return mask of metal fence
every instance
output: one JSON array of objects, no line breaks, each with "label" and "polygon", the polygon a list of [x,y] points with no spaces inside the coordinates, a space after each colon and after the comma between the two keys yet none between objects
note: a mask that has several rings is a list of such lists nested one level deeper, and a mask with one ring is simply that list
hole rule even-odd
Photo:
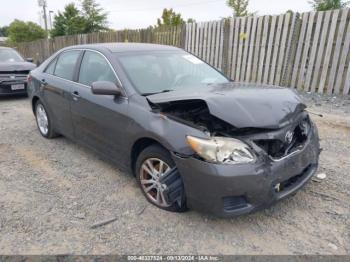
[{"label": "metal fence", "polygon": [[285,86],[312,92],[349,95],[350,84],[350,14],[349,9],[331,11],[296,14],[289,13],[276,16],[247,17],[197,23],[191,23],[176,27],[165,27],[154,29],[129,30],[58,37],[51,39],[19,44],[17,48],[27,57],[32,57],[37,61],[42,61],[56,51],[66,46],[90,43],[117,42],[134,42],[155,43],[178,46],[198,56],[212,65],[221,70],[235,81],[252,82]]}]

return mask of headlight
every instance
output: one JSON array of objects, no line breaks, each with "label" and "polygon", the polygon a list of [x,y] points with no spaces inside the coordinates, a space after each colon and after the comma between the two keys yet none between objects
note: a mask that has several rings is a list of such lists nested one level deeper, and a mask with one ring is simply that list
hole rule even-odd
[{"label": "headlight", "polygon": [[255,156],[250,149],[248,145],[239,140],[231,138],[219,137],[214,137],[210,139],[203,139],[191,136],[187,136],[187,140],[190,145],[195,152],[200,156],[206,160],[210,162],[218,163],[231,164],[249,163],[255,161]]}]

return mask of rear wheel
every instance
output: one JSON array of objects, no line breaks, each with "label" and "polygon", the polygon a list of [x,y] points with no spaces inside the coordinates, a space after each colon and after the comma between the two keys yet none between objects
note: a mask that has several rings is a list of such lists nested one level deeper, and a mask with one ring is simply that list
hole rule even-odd
[{"label": "rear wheel", "polygon": [[148,201],[159,208],[169,211],[176,212],[181,212],[186,210],[185,204],[179,205],[177,202],[173,203],[168,203],[164,195],[164,190],[167,186],[160,182],[160,178],[167,172],[175,166],[175,164],[171,157],[169,152],[161,146],[157,145],[151,145],[142,151],[138,157],[135,170],[137,180],[142,191]]},{"label": "rear wheel", "polygon": [[45,107],[40,100],[38,100],[35,105],[35,115],[37,124],[39,131],[43,137],[48,138],[53,138],[58,136],[56,132],[53,130],[52,126],[52,121]]}]

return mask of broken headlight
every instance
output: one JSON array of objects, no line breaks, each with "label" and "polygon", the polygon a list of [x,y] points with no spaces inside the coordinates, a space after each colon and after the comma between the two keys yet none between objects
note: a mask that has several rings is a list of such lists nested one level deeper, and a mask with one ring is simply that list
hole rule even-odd
[{"label": "broken headlight", "polygon": [[205,139],[189,136],[187,136],[187,140],[190,145],[195,152],[201,157],[207,161],[216,163],[227,164],[233,164],[250,163],[255,161],[255,156],[247,144],[237,139],[221,137],[213,137],[210,139]]}]

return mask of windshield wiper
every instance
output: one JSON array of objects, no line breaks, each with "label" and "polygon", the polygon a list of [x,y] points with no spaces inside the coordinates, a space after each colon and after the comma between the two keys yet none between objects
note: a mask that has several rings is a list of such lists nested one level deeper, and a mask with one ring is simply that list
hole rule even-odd
[{"label": "windshield wiper", "polygon": [[147,93],[143,93],[142,96],[147,96],[161,93],[165,93],[170,92],[175,90],[165,89],[167,90],[158,91],[160,92]]}]

